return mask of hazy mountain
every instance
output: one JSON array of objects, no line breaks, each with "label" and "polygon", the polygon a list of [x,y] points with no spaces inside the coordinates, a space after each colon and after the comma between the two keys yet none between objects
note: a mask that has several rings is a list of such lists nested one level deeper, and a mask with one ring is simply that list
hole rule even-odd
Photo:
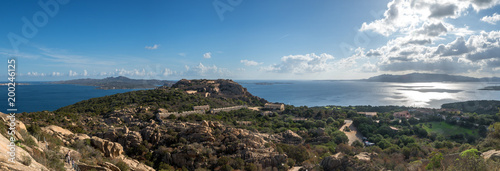
[{"label": "hazy mountain", "polygon": [[149,88],[153,88],[164,85],[170,86],[174,83],[173,81],[159,80],[153,79],[149,80],[139,79],[131,79],[126,77],[120,76],[116,77],[109,77],[102,79],[89,79],[91,78],[83,79],[77,79],[73,80],[61,81],[52,82],[50,83],[57,84],[71,84],[89,86],[98,86],[99,89],[128,89]]}]

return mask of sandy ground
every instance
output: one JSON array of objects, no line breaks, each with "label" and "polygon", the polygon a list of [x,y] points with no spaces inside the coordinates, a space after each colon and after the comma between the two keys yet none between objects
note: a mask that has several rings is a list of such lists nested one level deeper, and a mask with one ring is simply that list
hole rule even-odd
[{"label": "sandy ground", "polygon": [[300,171],[298,170],[302,167],[294,167],[288,170],[289,171]]},{"label": "sandy ground", "polygon": [[[353,124],[352,126],[352,120],[344,120],[345,124],[340,128],[341,131],[345,133],[349,140],[349,143],[347,144],[351,145],[354,141],[359,140],[357,141],[363,142],[362,139],[363,135],[362,137],[361,133],[358,133],[356,128]],[[350,130],[349,132],[345,132],[344,129],[346,126],[350,128]]]}]

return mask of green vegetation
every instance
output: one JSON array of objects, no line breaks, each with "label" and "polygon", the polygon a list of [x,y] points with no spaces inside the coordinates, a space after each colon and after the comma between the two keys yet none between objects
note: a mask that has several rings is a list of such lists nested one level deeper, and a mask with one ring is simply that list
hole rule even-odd
[{"label": "green vegetation", "polygon": [[421,123],[423,128],[429,133],[436,133],[446,137],[459,134],[468,134],[470,135],[477,134],[477,130],[473,130],[468,128],[461,127],[456,125],[452,125],[445,122],[424,122],[426,123]]}]

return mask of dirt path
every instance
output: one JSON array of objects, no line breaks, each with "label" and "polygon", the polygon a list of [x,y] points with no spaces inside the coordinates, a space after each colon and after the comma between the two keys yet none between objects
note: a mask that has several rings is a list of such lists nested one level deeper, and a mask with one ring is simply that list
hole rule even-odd
[{"label": "dirt path", "polygon": [[294,167],[288,170],[289,171],[300,171],[298,170],[302,167]]},{"label": "dirt path", "polygon": [[[359,140],[357,141],[363,142],[362,139],[363,135],[362,137],[361,133],[358,133],[356,128],[353,124],[352,126],[352,120],[344,120],[345,124],[340,128],[341,131],[345,133],[349,140],[348,144],[351,145],[354,141]],[[348,132],[344,131],[345,126],[346,127],[349,127],[350,131]]]}]

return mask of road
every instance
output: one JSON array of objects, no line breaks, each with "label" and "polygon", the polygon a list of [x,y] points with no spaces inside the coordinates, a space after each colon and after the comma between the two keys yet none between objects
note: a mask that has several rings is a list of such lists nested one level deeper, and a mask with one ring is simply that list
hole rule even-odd
[{"label": "road", "polygon": [[[345,124],[340,128],[341,131],[345,133],[349,140],[348,144],[350,145],[357,140],[361,142],[363,142],[362,139],[363,135],[362,137],[361,133],[358,133],[356,128],[353,124],[352,126],[352,120],[344,120]],[[345,126],[346,127],[349,127],[350,131],[348,132],[344,131]]]}]

